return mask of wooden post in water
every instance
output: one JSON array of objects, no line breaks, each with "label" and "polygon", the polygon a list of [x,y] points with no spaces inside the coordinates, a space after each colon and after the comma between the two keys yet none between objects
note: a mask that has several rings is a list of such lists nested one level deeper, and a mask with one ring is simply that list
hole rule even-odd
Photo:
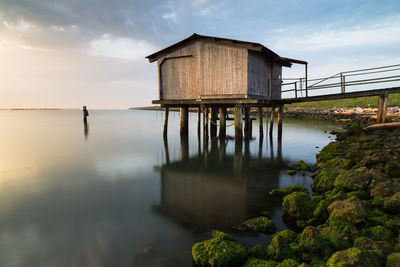
[{"label": "wooden post in water", "polygon": [[251,138],[250,133],[251,135],[250,129],[250,125],[251,127],[250,122],[249,109],[250,108],[246,107],[242,110],[244,110],[244,123],[245,121],[244,130],[245,140],[249,140]]},{"label": "wooden post in water", "polygon": [[388,94],[386,93],[384,94],[379,96],[378,103],[378,110],[377,119],[377,123],[384,123],[385,121],[387,110]]},{"label": "wooden post in water", "polygon": [[197,113],[198,117],[197,128],[198,134],[200,137],[201,129],[201,108],[199,105],[198,110],[198,115]]},{"label": "wooden post in water", "polygon": [[188,107],[181,107],[180,110],[180,134],[183,135],[188,135]]},{"label": "wooden post in water", "polygon": [[217,127],[218,111],[216,107],[211,107],[210,110],[211,115],[210,124],[210,133],[211,139],[217,136]]},{"label": "wooden post in water", "polygon": [[164,124],[163,136],[166,137],[167,137],[168,122],[169,112],[169,107],[165,107],[165,111]]},{"label": "wooden post in water", "polygon": [[226,108],[222,107],[220,107],[219,110],[219,123],[220,127],[219,132],[219,138],[224,139],[225,139],[226,135]]},{"label": "wooden post in water", "polygon": [[263,110],[261,106],[259,106],[258,109],[259,125],[259,138],[262,139],[263,137]]},{"label": "wooden post in water", "polygon": [[203,107],[203,134],[204,140],[208,140],[208,108],[203,106],[202,109]]},{"label": "wooden post in water", "polygon": [[269,135],[272,135],[273,131],[273,124],[275,113],[275,108],[273,105],[271,108],[271,113],[270,124]]},{"label": "wooden post in water", "polygon": [[283,105],[280,105],[278,109],[278,138],[281,138],[282,134],[282,128],[283,112]]},{"label": "wooden post in water", "polygon": [[240,105],[237,105],[234,109],[234,116],[235,134],[235,139],[238,140],[242,140],[243,136],[242,128],[243,128],[242,108]]}]

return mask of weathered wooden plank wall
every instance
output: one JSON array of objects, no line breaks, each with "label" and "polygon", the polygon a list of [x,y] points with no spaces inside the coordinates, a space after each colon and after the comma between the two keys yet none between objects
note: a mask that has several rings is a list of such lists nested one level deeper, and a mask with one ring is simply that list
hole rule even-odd
[{"label": "weathered wooden plank wall", "polygon": [[273,62],[272,77],[272,83],[271,81],[272,86],[271,97],[270,99],[275,99],[273,100],[280,99],[281,99],[281,84],[282,66],[277,62]]},{"label": "weathered wooden plank wall", "polygon": [[264,98],[268,97],[269,81],[271,78],[271,61],[264,56],[257,52],[249,51],[248,54],[248,92],[249,98]]},{"label": "weathered wooden plank wall", "polygon": [[199,93],[198,88],[199,80],[197,44],[192,44],[175,51],[167,56],[158,60],[160,75],[160,96],[162,100],[173,99],[196,99]]},{"label": "weathered wooden plank wall", "polygon": [[199,53],[200,57],[199,76],[199,87],[200,97],[205,98],[229,98],[244,97],[247,93],[247,49],[224,45],[220,45],[213,43],[199,42]]}]

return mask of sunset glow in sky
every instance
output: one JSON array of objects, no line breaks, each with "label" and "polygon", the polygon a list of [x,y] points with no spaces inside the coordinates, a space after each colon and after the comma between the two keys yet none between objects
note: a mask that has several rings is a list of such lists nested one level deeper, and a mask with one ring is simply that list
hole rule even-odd
[{"label": "sunset glow in sky", "polygon": [[90,108],[125,108],[150,105],[152,99],[158,98],[156,64],[150,64],[144,57],[160,49],[183,39],[194,33],[258,42],[262,43],[282,56],[308,60],[310,77],[328,76],[344,70],[400,63],[400,3],[396,0],[382,0],[376,1],[354,0],[321,1],[315,0],[264,1],[204,0],[172,0],[168,1],[152,0],[89,0],[0,0],[0,108],[45,107],[77,108],[86,105]]}]

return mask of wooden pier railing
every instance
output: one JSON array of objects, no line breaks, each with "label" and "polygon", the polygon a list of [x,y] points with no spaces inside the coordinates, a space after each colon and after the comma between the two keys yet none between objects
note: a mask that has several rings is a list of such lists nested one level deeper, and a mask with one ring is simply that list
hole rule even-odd
[{"label": "wooden pier railing", "polygon": [[[363,90],[370,89],[378,89],[379,85],[388,84],[392,83],[398,87],[400,86],[400,64],[392,65],[348,71],[338,73],[329,77],[315,79],[295,78],[287,78],[282,80],[282,87],[283,99],[300,98],[309,97],[311,92],[318,90],[320,91],[312,96],[319,96],[331,94],[345,94],[347,93],[361,91],[352,89],[356,86],[364,85]],[[386,88],[380,88],[383,89],[387,89],[387,85]]]}]

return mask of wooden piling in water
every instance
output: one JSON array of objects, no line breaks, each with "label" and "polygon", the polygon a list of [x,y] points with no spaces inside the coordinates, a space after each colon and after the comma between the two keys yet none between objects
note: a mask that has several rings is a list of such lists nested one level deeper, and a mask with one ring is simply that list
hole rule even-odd
[{"label": "wooden piling in water", "polygon": [[204,140],[208,139],[208,108],[206,107],[202,107],[203,109],[203,134]]},{"label": "wooden piling in water", "polygon": [[243,128],[242,130],[243,124],[242,111],[242,107],[239,105],[237,105],[234,109],[234,116],[235,134],[235,139],[238,140],[242,140],[243,136]]},{"label": "wooden piling in water", "polygon": [[378,101],[378,110],[377,119],[377,123],[384,123],[386,118],[387,108],[388,98],[388,94],[386,93],[387,94],[380,95]]},{"label": "wooden piling in water", "polygon": [[259,125],[259,138],[262,139],[263,137],[263,110],[261,106],[259,106],[258,109]]},{"label": "wooden piling in water", "polygon": [[169,107],[165,107],[165,111],[164,124],[163,136],[166,137],[167,137],[168,122],[169,112]]},{"label": "wooden piling in water", "polygon": [[283,105],[279,106],[278,111],[278,138],[282,136],[282,128],[283,112],[283,106],[281,106]]},{"label": "wooden piling in water", "polygon": [[244,132],[245,140],[247,140],[251,139],[250,132],[250,121],[249,108],[245,107],[247,108],[243,108],[244,114],[244,121],[245,123],[244,128]]},{"label": "wooden piling in water", "polygon": [[210,134],[211,138],[213,138],[217,136],[217,127],[218,111],[216,107],[211,107],[210,110],[211,117],[210,120]]},{"label": "wooden piling in water", "polygon": [[270,124],[269,135],[272,135],[273,131],[273,124],[275,113],[275,107],[273,107],[275,106],[271,107],[271,113]]},{"label": "wooden piling in water", "polygon": [[220,124],[219,131],[219,138],[224,139],[226,136],[226,108],[222,107],[220,107],[219,110],[219,126]]},{"label": "wooden piling in water", "polygon": [[197,126],[198,136],[200,136],[201,130],[201,108],[199,105],[198,110],[198,115],[197,113],[198,117]]},{"label": "wooden piling in water", "polygon": [[188,135],[188,107],[181,107],[180,110],[180,134],[183,135]]}]

